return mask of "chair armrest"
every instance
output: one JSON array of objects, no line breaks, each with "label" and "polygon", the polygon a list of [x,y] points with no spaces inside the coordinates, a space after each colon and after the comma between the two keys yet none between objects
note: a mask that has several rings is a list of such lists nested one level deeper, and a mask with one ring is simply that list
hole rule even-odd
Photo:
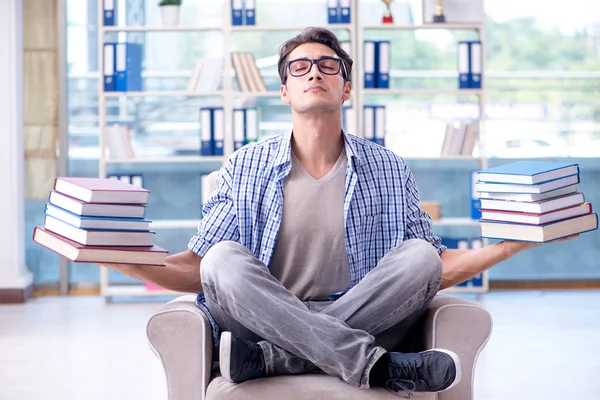
[{"label": "chair armrest", "polygon": [[210,381],[212,364],[212,335],[211,326],[206,316],[195,304],[196,295],[183,295],[162,306],[155,314],[151,316],[147,324],[147,335],[151,349],[162,363],[166,376],[169,400],[204,400],[206,389]]},{"label": "chair armrest", "polygon": [[458,354],[462,367],[462,380],[458,385],[447,391],[438,394],[438,400],[471,400],[475,397],[473,392],[475,367],[478,356],[486,344],[491,334],[492,326],[492,319],[490,314],[476,303],[463,299],[438,293],[432,302],[427,312],[424,328],[425,344],[427,348],[441,348],[450,350]]}]

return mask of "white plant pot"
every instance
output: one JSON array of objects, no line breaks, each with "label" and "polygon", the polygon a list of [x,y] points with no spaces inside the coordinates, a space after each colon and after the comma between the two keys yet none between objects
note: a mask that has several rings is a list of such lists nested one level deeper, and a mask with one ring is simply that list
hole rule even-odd
[{"label": "white plant pot", "polygon": [[161,6],[161,11],[163,26],[170,27],[179,25],[180,13],[180,6],[174,5],[168,5],[166,6]]}]

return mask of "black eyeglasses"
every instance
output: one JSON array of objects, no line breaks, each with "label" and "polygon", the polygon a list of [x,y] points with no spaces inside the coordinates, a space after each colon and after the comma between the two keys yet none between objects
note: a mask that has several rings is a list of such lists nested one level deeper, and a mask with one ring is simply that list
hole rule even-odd
[{"label": "black eyeglasses", "polygon": [[341,69],[344,80],[347,80],[345,68],[342,71],[343,59],[328,56],[324,56],[317,59],[301,58],[289,61],[286,63],[286,67],[289,71],[290,75],[296,77],[306,76],[310,71],[313,64],[316,64],[320,72],[326,75],[337,75]]}]

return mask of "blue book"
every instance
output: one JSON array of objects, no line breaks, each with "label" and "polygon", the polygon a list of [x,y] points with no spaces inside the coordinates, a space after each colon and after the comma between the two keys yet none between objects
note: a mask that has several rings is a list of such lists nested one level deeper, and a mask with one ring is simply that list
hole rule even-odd
[{"label": "blue book", "polygon": [[574,175],[579,175],[579,164],[575,163],[545,162],[547,161],[518,161],[478,171],[478,180],[481,182],[535,185]]},{"label": "blue book", "polygon": [[116,91],[126,92],[135,91],[142,91],[142,45],[134,43],[116,43]]},{"label": "blue book", "polygon": [[103,26],[115,26],[117,23],[116,13],[115,0],[103,0]]},{"label": "blue book", "polygon": [[236,26],[243,25],[243,0],[231,0],[232,12],[232,25]]},{"label": "blue book", "polygon": [[115,49],[116,43],[104,43],[103,70],[103,90],[106,92],[112,92],[116,91],[116,77],[115,70],[116,66],[115,53]]},{"label": "blue book", "polygon": [[255,0],[245,0],[244,6],[245,16],[245,25],[255,25]]},{"label": "blue book", "polygon": [[70,212],[54,205],[50,203],[46,203],[44,213],[48,215],[78,228],[89,230],[97,229],[95,230],[149,231],[150,220],[143,218],[104,217],[94,216],[81,216]]}]

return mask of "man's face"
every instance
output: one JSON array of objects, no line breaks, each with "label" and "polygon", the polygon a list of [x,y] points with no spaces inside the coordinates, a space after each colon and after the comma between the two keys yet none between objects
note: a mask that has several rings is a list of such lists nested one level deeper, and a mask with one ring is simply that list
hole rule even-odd
[{"label": "man's face", "polygon": [[[291,105],[292,109],[297,113],[320,112],[332,112],[341,107],[343,101],[347,101],[350,97],[351,83],[343,80],[343,65],[336,75],[329,75],[319,70],[318,65],[304,63],[301,68],[297,68],[298,64],[294,63],[291,67],[293,75],[299,75],[305,72],[307,65],[310,70],[305,76],[291,76],[290,69],[286,68],[287,83],[281,86],[281,95],[284,102]],[[335,52],[327,46],[317,43],[306,43],[295,48],[288,57],[288,62],[299,59],[306,58],[310,60],[314,60],[324,57],[332,57],[339,59]],[[321,61],[322,70],[332,73],[337,69],[337,63],[333,60]]]}]

